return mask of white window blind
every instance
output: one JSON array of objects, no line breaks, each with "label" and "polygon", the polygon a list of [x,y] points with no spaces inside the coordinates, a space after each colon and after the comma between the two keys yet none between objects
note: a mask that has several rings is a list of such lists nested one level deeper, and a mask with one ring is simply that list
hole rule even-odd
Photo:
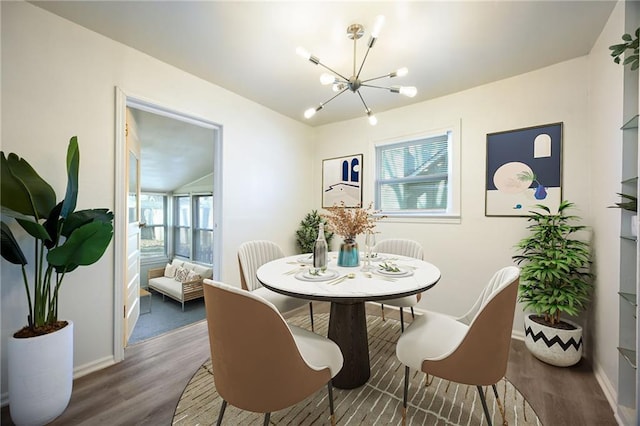
[{"label": "white window blind", "polygon": [[424,138],[396,143],[376,146],[376,209],[386,213],[435,213],[446,212],[450,204],[449,177],[449,171],[451,143],[451,131],[445,133]]}]

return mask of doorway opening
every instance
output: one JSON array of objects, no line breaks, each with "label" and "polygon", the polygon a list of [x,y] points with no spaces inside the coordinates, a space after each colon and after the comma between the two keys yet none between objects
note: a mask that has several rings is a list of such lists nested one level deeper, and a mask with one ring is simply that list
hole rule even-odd
[{"label": "doorway opening", "polygon": [[[221,251],[221,236],[220,232],[221,206],[222,127],[215,123],[125,94],[122,90],[117,89],[116,194],[116,217],[127,218],[116,225],[116,266],[114,342],[116,346],[116,357],[124,358],[124,347],[205,318],[203,298],[185,302],[183,311],[181,303],[148,287],[148,271],[163,269],[174,260],[213,269],[213,280],[220,277]],[[131,176],[132,145],[138,149],[138,183],[135,189],[126,175]],[[137,243],[139,248],[137,256],[130,248]],[[140,229],[136,238],[131,232],[135,228]]]}]

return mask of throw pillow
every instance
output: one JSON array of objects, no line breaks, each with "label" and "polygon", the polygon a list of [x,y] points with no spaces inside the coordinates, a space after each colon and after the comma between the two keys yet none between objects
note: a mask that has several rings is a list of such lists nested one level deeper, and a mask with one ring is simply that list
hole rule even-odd
[{"label": "throw pillow", "polygon": [[174,278],[175,276],[177,267],[173,265],[169,264],[167,264],[164,271],[164,277],[170,278]]},{"label": "throw pillow", "polygon": [[181,282],[185,282],[189,273],[190,272],[186,269],[182,267],[178,267],[176,271],[175,278],[175,280]]},{"label": "throw pillow", "polygon": [[200,280],[202,279],[201,275],[200,275],[194,271],[190,271],[188,275],[187,276],[186,281],[190,282],[193,281]]}]

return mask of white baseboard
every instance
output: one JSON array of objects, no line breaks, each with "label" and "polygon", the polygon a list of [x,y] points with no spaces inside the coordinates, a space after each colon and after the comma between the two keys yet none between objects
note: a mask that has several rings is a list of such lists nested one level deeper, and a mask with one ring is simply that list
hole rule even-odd
[{"label": "white baseboard", "polygon": [[622,424],[618,417],[617,402],[617,392],[612,385],[608,377],[605,375],[603,370],[598,365],[594,363],[593,366],[593,371],[594,375],[604,394],[612,409],[617,422],[620,424]]},{"label": "white baseboard", "polygon": [[518,340],[523,341],[525,340],[525,333],[523,329],[521,328],[517,329],[513,329],[512,331],[512,335],[511,337]]},{"label": "white baseboard", "polygon": [[74,380],[94,372],[98,371],[115,364],[115,359],[113,355],[111,355],[74,368],[73,376]]}]

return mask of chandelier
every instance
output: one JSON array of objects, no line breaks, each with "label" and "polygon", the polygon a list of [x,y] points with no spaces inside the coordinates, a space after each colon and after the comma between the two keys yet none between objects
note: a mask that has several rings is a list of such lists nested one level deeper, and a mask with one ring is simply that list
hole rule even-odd
[{"label": "chandelier", "polygon": [[323,73],[320,77],[321,84],[326,85],[332,85],[333,91],[337,93],[324,102],[321,102],[317,107],[308,109],[304,112],[304,116],[308,119],[312,117],[319,111],[323,109],[325,105],[348,90],[358,95],[365,109],[365,112],[371,125],[377,124],[377,119],[370,108],[367,105],[360,91],[361,87],[367,87],[379,89],[388,90],[393,93],[398,93],[410,97],[414,97],[417,93],[416,87],[410,86],[393,86],[387,87],[370,84],[372,82],[384,78],[391,78],[405,76],[408,72],[407,68],[402,68],[384,75],[367,79],[360,79],[362,70],[370,50],[375,44],[384,21],[384,16],[380,15],[377,19],[367,45],[367,49],[362,62],[356,72],[356,48],[357,40],[361,38],[364,34],[364,26],[360,24],[352,24],[347,27],[347,37],[353,40],[353,66],[352,75],[348,78],[324,64],[317,58],[299,46],[296,51],[298,55],[316,65],[320,65],[332,73]]}]

